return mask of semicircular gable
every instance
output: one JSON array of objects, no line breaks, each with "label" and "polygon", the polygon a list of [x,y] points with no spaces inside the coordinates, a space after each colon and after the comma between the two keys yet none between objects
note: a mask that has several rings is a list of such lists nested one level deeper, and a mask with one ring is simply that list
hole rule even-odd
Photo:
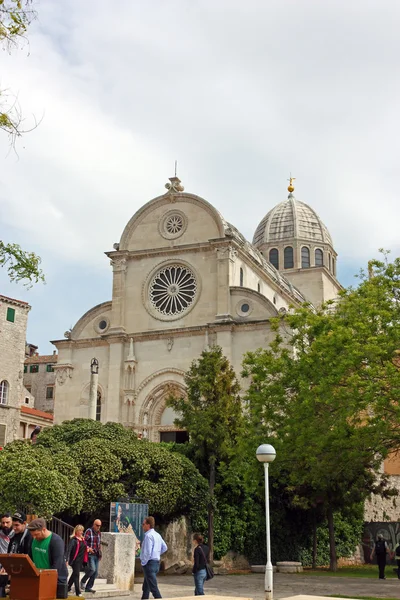
[{"label": "semicircular gable", "polygon": [[177,209],[178,211],[183,204],[190,204],[196,206],[204,211],[211,217],[210,223],[214,223],[214,230],[209,237],[225,237],[225,229],[223,219],[218,211],[208,202],[202,198],[196,195],[187,193],[171,194],[167,193],[148,202],[135,213],[127,224],[122,234],[119,245],[119,251],[132,250],[132,239],[136,230],[146,219],[152,212],[165,206],[169,207],[172,210]]},{"label": "semicircular gable", "polygon": [[[112,304],[111,300],[97,305],[86,312],[77,322],[73,328],[71,332],[71,339],[74,340],[79,338],[83,332],[91,322],[95,320],[96,317],[99,317],[108,313],[111,312]],[[93,331],[93,335],[88,337],[94,337],[96,331]]]},{"label": "semicircular gable", "polygon": [[[278,316],[278,311],[275,305],[267,298],[262,294],[250,288],[235,286],[230,287],[232,315],[244,319],[248,317],[250,320],[259,319],[266,319]],[[241,302],[245,303],[246,299],[250,302],[248,315],[239,309],[241,308],[237,306]]]}]

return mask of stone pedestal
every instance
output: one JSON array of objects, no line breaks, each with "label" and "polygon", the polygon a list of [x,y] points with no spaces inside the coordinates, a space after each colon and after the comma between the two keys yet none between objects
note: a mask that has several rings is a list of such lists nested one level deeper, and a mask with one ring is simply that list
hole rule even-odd
[{"label": "stone pedestal", "polygon": [[136,538],[135,534],[113,533],[102,532],[102,558],[99,564],[99,578],[106,578],[108,584],[114,584],[121,590],[129,590],[133,591],[134,587],[135,561]]}]

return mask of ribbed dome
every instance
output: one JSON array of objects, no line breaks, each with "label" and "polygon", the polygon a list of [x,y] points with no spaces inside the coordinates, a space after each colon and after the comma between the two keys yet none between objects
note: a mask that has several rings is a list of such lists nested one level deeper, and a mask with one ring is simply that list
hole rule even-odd
[{"label": "ribbed dome", "polygon": [[303,241],[325,243],[329,244],[333,247],[332,240],[328,230],[314,210],[306,204],[298,200],[290,193],[287,199],[276,206],[262,219],[255,232],[253,239],[253,245],[258,247],[265,243],[272,243],[287,240],[299,239]]}]

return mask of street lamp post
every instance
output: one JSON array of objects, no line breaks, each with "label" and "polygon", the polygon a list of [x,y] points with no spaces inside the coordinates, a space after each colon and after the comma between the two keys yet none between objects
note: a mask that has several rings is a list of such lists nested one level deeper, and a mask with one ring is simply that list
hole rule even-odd
[{"label": "street lamp post", "polygon": [[268,444],[262,444],[257,448],[256,455],[258,460],[264,464],[265,478],[265,495],[266,517],[266,541],[267,559],[265,573],[265,584],[266,600],[273,600],[273,569],[271,559],[270,534],[269,502],[269,488],[268,471],[269,463],[274,461],[276,456],[276,452],[272,445]]},{"label": "street lamp post", "polygon": [[89,400],[89,408],[88,415],[89,419],[96,420],[97,398],[98,381],[99,365],[99,361],[94,357],[91,361],[90,368],[91,375],[90,377]]}]

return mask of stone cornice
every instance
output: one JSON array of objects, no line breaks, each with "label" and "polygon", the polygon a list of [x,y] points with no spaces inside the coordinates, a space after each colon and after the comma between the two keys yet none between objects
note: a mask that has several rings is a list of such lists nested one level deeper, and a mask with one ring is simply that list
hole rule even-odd
[{"label": "stone cornice", "polygon": [[[103,339],[107,336],[100,338],[93,338],[77,340],[62,340],[51,342],[62,348],[66,344],[70,344],[73,349],[106,346],[110,343],[118,343],[116,342],[129,343],[130,337],[136,342],[153,340],[166,339],[173,337],[183,337],[200,336],[221,331],[230,331],[232,332],[246,330],[258,330],[261,324],[268,325],[270,318],[267,319],[239,321],[234,321],[219,323],[219,322],[183,328],[173,328],[149,331],[145,332],[129,333],[119,336],[114,336],[109,339]],[[58,365],[61,367],[66,365]]]},{"label": "stone cornice", "polygon": [[317,266],[305,268],[289,269],[285,270],[288,274],[299,273],[316,272],[320,272],[326,275],[340,290],[344,289],[337,279],[328,269],[325,265],[321,266]]}]

